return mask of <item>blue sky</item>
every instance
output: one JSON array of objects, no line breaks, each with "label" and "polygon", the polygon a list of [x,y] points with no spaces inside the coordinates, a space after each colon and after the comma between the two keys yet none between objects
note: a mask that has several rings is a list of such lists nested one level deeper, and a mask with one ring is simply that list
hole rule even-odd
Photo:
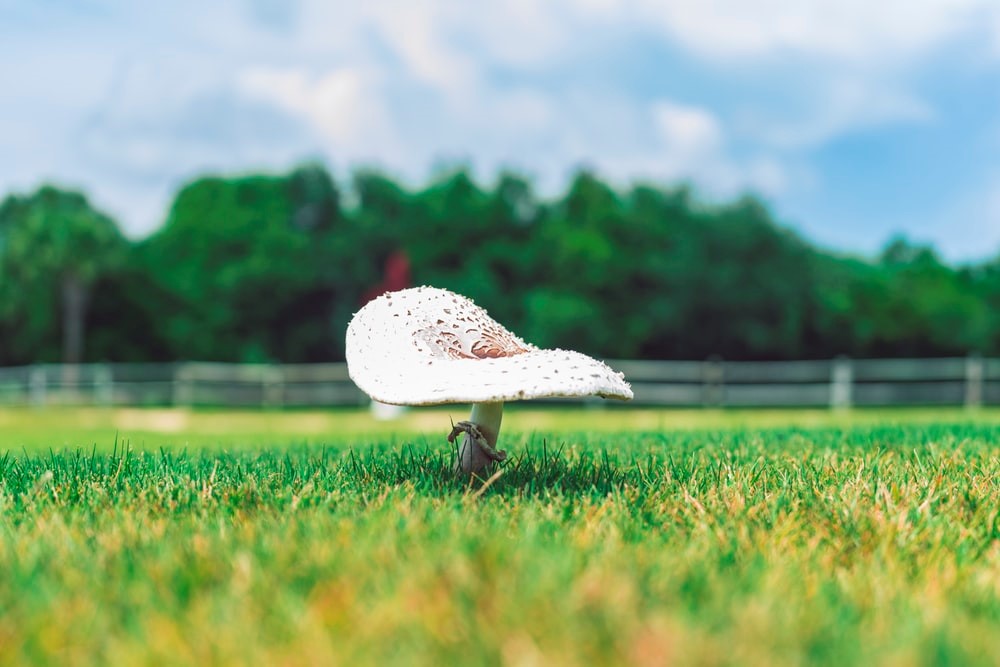
[{"label": "blue sky", "polygon": [[47,180],[82,188],[135,236],[161,225],[172,195],[181,184],[203,173],[280,170],[305,159],[322,158],[341,179],[357,166],[377,166],[412,185],[421,185],[440,164],[467,163],[486,181],[504,167],[530,174],[543,193],[557,193],[575,168],[588,164],[614,183],[691,181],[706,200],[731,197],[748,190],[762,194],[781,221],[820,244],[849,252],[874,253],[895,233],[934,244],[952,261],[975,260],[1000,254],[1000,4],[992,0],[740,0],[668,1],[564,0],[469,3],[440,0],[362,3],[325,0],[230,0],[159,3],[41,0],[0,3],[0,193],[28,190]]}]

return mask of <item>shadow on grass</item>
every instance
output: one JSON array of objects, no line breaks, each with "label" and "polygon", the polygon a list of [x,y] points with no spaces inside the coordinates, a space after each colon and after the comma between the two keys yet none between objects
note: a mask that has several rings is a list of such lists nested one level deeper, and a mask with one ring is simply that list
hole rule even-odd
[{"label": "shadow on grass", "polygon": [[363,453],[349,451],[347,458],[352,477],[358,482],[367,485],[388,485],[411,484],[420,490],[442,493],[453,491],[483,495],[604,495],[630,484],[641,484],[657,463],[652,456],[646,463],[631,457],[624,463],[606,449],[571,453],[564,443],[552,444],[543,438],[539,443],[531,442],[511,452],[504,462],[490,467],[471,479],[455,472],[456,451],[434,446],[409,444],[394,450],[370,450]]},{"label": "shadow on grass", "polygon": [[134,450],[126,443],[117,443],[112,451],[82,450],[0,454],[0,494],[15,506],[68,505],[100,499],[100,504],[126,503],[135,498],[156,498],[170,506],[225,504],[233,508],[280,507],[292,502],[299,506],[322,504],[324,497],[368,497],[388,491],[409,489],[418,495],[442,497],[462,494],[500,496],[605,495],[628,484],[640,484],[660,459],[652,457],[645,463],[633,459],[624,463],[606,450],[581,451],[541,440],[516,449],[507,461],[473,479],[455,473],[455,452],[434,443],[378,444],[364,449],[307,446],[253,451],[238,451]]}]

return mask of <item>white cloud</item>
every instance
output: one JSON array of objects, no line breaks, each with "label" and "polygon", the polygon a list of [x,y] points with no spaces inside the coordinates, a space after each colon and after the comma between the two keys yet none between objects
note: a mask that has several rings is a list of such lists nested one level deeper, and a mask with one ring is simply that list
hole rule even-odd
[{"label": "white cloud", "polygon": [[331,152],[342,152],[359,157],[366,152],[379,152],[392,147],[392,127],[385,111],[378,86],[380,76],[376,71],[347,67],[337,68],[315,77],[298,68],[253,67],[237,74],[238,88],[248,96],[273,103],[284,110],[299,115],[312,124],[324,137]]},{"label": "white cloud", "polygon": [[808,109],[791,117],[783,117],[780,111],[764,118],[747,115],[741,120],[742,131],[762,142],[780,149],[804,149],[818,146],[849,132],[883,125],[924,123],[934,119],[935,112],[928,103],[904,91],[892,88],[893,84],[882,81],[868,81],[862,78],[843,77],[828,82],[807,101]]},{"label": "white cloud", "polygon": [[751,189],[768,196],[780,195],[799,178],[794,166],[763,154],[757,154],[744,157],[737,156],[720,120],[709,110],[668,100],[658,100],[650,105],[641,118],[652,127],[651,142],[638,141],[618,150],[611,149],[586,162],[605,168],[610,176],[621,183],[637,178],[668,182],[680,180],[692,182],[703,192],[713,197],[729,197]]},{"label": "white cloud", "polygon": [[475,85],[479,77],[474,54],[454,47],[443,30],[450,13],[446,4],[429,0],[409,0],[378,5],[373,11],[372,18],[389,46],[399,55],[410,73],[418,80],[429,84],[448,95],[459,95],[463,89],[467,89]]},{"label": "white cloud", "polygon": [[710,113],[703,109],[682,105],[667,101],[655,103],[652,109],[653,119],[658,136],[668,149],[678,154],[696,156],[703,153],[717,151],[722,139],[718,120]]},{"label": "white cloud", "polygon": [[588,29],[606,29],[614,24],[602,24],[593,20],[587,11],[580,9],[577,0],[554,0],[550,2],[539,2],[535,0],[507,0],[501,3],[456,3],[449,5],[450,29],[447,34],[466,48],[472,47],[479,53],[482,60],[490,65],[529,70],[537,69],[540,63],[551,65],[563,62],[591,46],[586,34]]},{"label": "white cloud", "polygon": [[[884,0],[708,0],[701,2],[638,0],[511,0],[500,3],[454,3],[443,0],[392,0],[388,3],[229,1],[207,5],[181,0],[168,8],[110,2],[101,16],[78,26],[71,16],[41,21],[32,33],[0,28],[0,78],[6,101],[0,108],[0,191],[40,178],[68,179],[91,189],[134,229],[144,231],[161,218],[173,186],[202,171],[279,168],[307,156],[321,155],[337,166],[375,163],[419,182],[439,157],[466,159],[485,175],[505,165],[526,170],[550,191],[563,186],[567,169],[584,162],[622,183],[633,178],[689,179],[708,192],[727,195],[750,187],[776,197],[818,183],[809,166],[809,153],[859,129],[936,120],[936,109],[913,88],[911,73],[945,46],[995,27],[993,42],[1000,55],[1000,6],[981,0]],[[640,55],[651,40],[683,55],[688,68],[738,78],[778,72],[767,84],[780,94],[760,102],[730,96],[716,85],[674,76],[673,62],[626,81],[614,64]]]},{"label": "white cloud", "polygon": [[490,124],[505,133],[533,135],[550,131],[558,125],[562,116],[554,110],[552,98],[539,90],[516,88],[504,91],[501,95],[494,93],[496,99],[490,106]]},{"label": "white cloud", "polygon": [[871,66],[880,67],[923,52],[967,29],[974,27],[985,16],[999,16],[1000,10],[989,0],[929,0],[922,2],[907,0],[810,0],[706,0],[702,2],[660,2],[656,0],[640,0],[638,14],[659,26],[675,40],[704,56],[723,59],[761,58],[794,53],[865,63]]}]

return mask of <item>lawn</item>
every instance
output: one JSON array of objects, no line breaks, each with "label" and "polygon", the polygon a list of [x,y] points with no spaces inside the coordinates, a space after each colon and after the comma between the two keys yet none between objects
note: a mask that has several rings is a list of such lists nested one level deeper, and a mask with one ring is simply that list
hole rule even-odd
[{"label": "lawn", "polygon": [[637,664],[995,664],[1000,657],[1000,413],[951,411],[704,413],[574,409],[543,411],[512,409],[506,415],[501,442],[512,458],[488,484],[455,480],[443,435],[463,411],[413,410],[401,422],[377,423],[361,412],[261,413],[88,410],[0,411],[0,664],[439,664],[486,665]]}]

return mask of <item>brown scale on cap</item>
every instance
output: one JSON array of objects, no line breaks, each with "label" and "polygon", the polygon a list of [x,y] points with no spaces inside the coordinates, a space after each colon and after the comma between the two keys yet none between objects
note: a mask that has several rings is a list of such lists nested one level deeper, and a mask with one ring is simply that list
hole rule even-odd
[{"label": "brown scale on cap", "polygon": [[532,349],[526,346],[507,330],[491,322],[473,322],[474,326],[459,327],[456,332],[454,324],[450,330],[444,321],[438,319],[435,325],[417,330],[416,336],[424,341],[430,349],[430,354],[434,356],[453,359],[482,359],[511,357],[528,352]]}]

